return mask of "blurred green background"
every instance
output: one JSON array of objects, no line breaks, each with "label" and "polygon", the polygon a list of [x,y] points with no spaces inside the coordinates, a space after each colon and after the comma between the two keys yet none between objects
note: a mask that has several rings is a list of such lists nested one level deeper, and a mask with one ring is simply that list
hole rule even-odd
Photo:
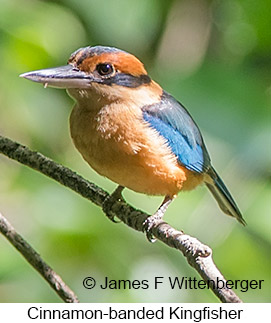
[{"label": "blurred green background", "polygon": [[[180,195],[170,207],[165,217],[166,221],[212,247],[214,260],[227,279],[264,279],[263,289],[236,293],[246,302],[271,302],[271,288],[271,213],[271,120],[270,116],[271,100],[271,38],[271,1],[205,0],[166,1],[162,0],[80,0],[47,1],[23,0],[0,0],[0,133],[41,152],[76,171],[111,193],[117,185],[94,173],[74,148],[69,135],[68,119],[73,103],[64,90],[48,89],[18,77],[22,72],[65,64],[70,54],[78,48],[90,45],[105,45],[118,47],[134,54],[143,62],[152,77],[186,106],[201,128],[214,165],[231,191],[244,215],[248,225],[243,227],[233,219],[223,215],[205,187]],[[82,302],[218,302],[217,298],[208,290],[171,290],[166,284],[159,289],[137,290],[85,290],[82,285],[83,277],[93,276],[100,284],[107,275],[110,279],[147,279],[152,282],[154,276],[175,277],[199,277],[180,253],[158,242],[150,244],[142,233],[136,232],[122,224],[114,224],[105,217],[100,209],[52,180],[0,155],[0,210],[15,227],[77,294]],[[0,302],[62,302],[44,280],[34,271],[4,237],[0,236]],[[149,197],[125,190],[124,196],[129,203],[152,214],[161,202],[162,197]]]}]

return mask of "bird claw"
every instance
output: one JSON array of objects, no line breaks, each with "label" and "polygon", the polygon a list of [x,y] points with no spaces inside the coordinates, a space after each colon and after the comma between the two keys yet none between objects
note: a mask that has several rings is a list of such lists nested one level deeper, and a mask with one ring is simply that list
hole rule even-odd
[{"label": "bird claw", "polygon": [[115,218],[115,214],[111,212],[111,208],[112,204],[116,201],[115,200],[114,198],[113,200],[111,195],[109,196],[105,199],[105,200],[103,204],[103,210],[105,214],[108,218],[110,220],[114,223],[118,223],[121,221],[116,221]]},{"label": "bird claw", "polygon": [[119,186],[118,186],[116,190],[110,195],[106,198],[103,204],[103,210],[108,218],[114,223],[118,223],[122,222],[119,220],[115,220],[115,214],[111,211],[112,207],[113,204],[117,202],[124,202],[124,200],[121,194],[121,193],[124,188],[125,187]]},{"label": "bird claw", "polygon": [[176,196],[171,197],[166,195],[162,203],[158,209],[153,215],[148,217],[144,222],[143,224],[143,228],[146,233],[146,235],[147,239],[151,242],[155,242],[156,240],[153,235],[150,231],[153,227],[157,226],[158,223],[162,220],[163,216],[169,205],[175,197]]},{"label": "bird claw", "polygon": [[149,242],[153,243],[157,240],[150,231],[152,228],[156,226],[157,222],[158,221],[162,219],[155,214],[151,216],[150,216],[144,221],[143,226],[144,231]]},{"label": "bird claw", "polygon": [[116,216],[114,215],[108,214],[107,212],[107,216],[109,219],[110,220],[114,223],[119,223],[122,221],[118,220],[115,220]]}]

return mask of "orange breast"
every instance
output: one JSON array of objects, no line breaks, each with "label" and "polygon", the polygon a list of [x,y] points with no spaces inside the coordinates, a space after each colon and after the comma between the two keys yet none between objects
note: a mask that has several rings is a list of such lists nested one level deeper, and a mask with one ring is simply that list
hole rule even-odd
[{"label": "orange breast", "polygon": [[163,138],[153,129],[148,126],[142,119],[141,110],[135,106],[122,105],[118,103],[113,103],[103,107],[97,111],[83,109],[77,105],[72,112],[70,120],[71,130],[71,135],[75,145],[89,165],[100,174],[121,185],[138,192],[153,195],[167,195],[171,196],[176,194],[182,189],[192,189],[201,183],[203,178],[180,166]]}]

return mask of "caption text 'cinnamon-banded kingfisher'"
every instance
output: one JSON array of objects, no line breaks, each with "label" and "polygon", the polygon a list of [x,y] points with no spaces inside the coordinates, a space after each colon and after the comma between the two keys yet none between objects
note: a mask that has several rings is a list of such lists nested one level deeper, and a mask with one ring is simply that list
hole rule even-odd
[{"label": "caption text 'cinnamon-banded kingfisher'", "polygon": [[217,201],[223,212],[234,217],[243,224],[245,223],[240,211],[222,180],[212,166],[209,155],[198,127],[184,106],[175,99],[150,78],[141,62],[134,56],[120,49],[110,47],[96,46],[81,48],[72,54],[66,66],[40,70],[22,74],[24,78],[50,86],[67,89],[68,93],[76,102],[70,117],[70,125],[71,135],[76,147],[88,163],[95,171],[120,185],[118,189],[119,194],[126,187],[137,192],[153,195],[165,195],[164,201],[154,215],[148,218],[145,224],[148,238],[149,229],[161,219],[168,206],[180,191],[191,190],[204,182]]}]

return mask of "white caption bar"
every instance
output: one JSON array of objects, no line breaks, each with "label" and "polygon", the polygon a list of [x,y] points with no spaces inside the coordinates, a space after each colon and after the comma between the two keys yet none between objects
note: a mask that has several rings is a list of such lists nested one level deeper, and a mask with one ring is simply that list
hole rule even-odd
[{"label": "white caption bar", "polygon": [[9,303],[5,304],[0,304],[0,322],[18,322],[22,323],[27,322],[41,322],[45,321],[56,322],[66,322],[73,321],[88,322],[92,321],[115,322],[130,320],[141,322],[160,322],[165,320],[175,322],[179,321],[196,322],[245,322],[243,323],[252,322],[270,323],[270,304],[229,304],[187,303],[152,304],[136,303],[119,303],[121,304],[97,303],[67,304],[57,303],[22,303],[14,304]]}]

